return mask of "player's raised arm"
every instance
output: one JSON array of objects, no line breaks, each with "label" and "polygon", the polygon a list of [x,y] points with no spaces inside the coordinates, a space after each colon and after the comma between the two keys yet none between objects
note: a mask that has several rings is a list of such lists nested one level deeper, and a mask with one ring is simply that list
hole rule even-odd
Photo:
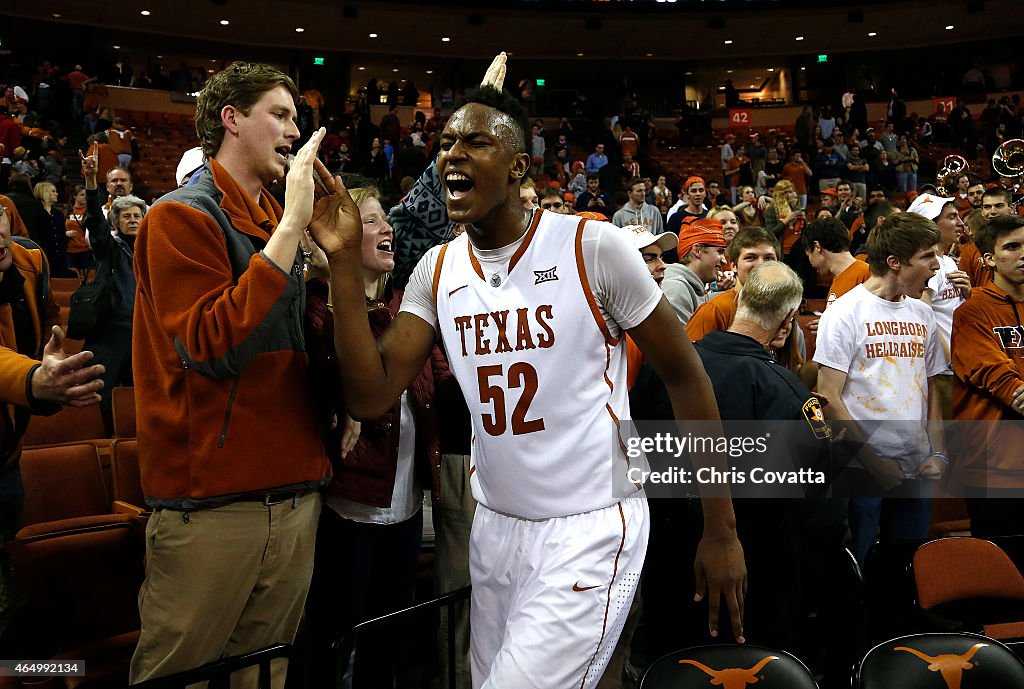
[{"label": "player's raised arm", "polygon": [[[747,575],[742,548],[736,532],[736,522],[728,485],[701,485],[704,530],[694,565],[697,585],[697,597],[709,596],[709,629],[712,636],[717,637],[720,599],[724,598],[729,611],[733,634],[737,641],[743,642],[743,608],[747,585]],[[718,407],[711,383],[691,342],[685,335],[668,301],[663,297],[655,310],[641,323],[628,332],[664,383],[678,421],[714,422],[719,419]],[[694,453],[692,458],[695,467],[712,466],[722,470],[727,468],[719,456]]]},{"label": "player's raised arm", "polygon": [[336,177],[328,195],[318,199],[310,227],[311,236],[324,251],[328,260],[335,326],[334,335],[343,390],[349,414],[356,419],[374,419],[385,413],[407,388],[430,354],[435,338],[433,327],[421,319],[408,313],[399,314],[379,341],[374,338],[368,322],[364,290],[361,249],[363,232],[359,209],[351,198],[340,177]]}]

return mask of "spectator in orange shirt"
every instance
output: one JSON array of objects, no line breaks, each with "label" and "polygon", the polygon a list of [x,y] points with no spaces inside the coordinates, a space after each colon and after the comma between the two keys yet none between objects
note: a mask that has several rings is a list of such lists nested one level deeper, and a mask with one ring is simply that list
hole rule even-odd
[{"label": "spectator in orange shirt", "polygon": [[813,174],[812,170],[803,159],[801,151],[794,149],[790,155],[790,162],[783,166],[782,179],[792,182],[799,199],[799,204],[801,208],[806,208],[807,204],[807,178]]},{"label": "spectator in orange shirt", "polygon": [[[321,92],[314,88],[309,88],[302,92],[302,97],[306,104],[312,109],[313,130],[319,129],[320,125],[320,111],[325,103],[325,99]],[[392,141],[397,141],[399,137],[395,137]]]},{"label": "spectator in orange shirt", "polygon": [[135,139],[133,132],[125,125],[123,119],[119,117],[115,117],[111,126],[105,133],[110,147],[117,156],[119,166],[126,169],[130,166],[133,158],[133,143]]},{"label": "spectator in orange shirt", "polygon": [[89,138],[90,147],[89,154],[96,154],[98,163],[98,176],[105,177],[113,169],[119,167],[119,160],[117,154],[108,142],[106,134],[101,132]]},{"label": "spectator in orange shirt", "polygon": [[93,264],[93,255],[88,241],[86,237],[85,218],[87,198],[85,187],[81,185],[76,185],[72,202],[73,208],[69,209],[65,224],[65,233],[67,237],[67,255],[68,267],[84,282],[88,272]]},{"label": "spectator in orange shirt", "polygon": [[74,122],[78,122],[81,120],[85,90],[85,85],[93,79],[83,72],[81,65],[76,65],[74,69],[67,76],[68,85],[71,91],[72,98],[71,109]]},{"label": "spectator in orange shirt", "polygon": [[626,123],[619,137],[619,142],[621,153],[624,159],[627,154],[633,158],[637,156],[639,145],[639,138],[628,123]]},{"label": "spectator in orange shirt", "polygon": [[[810,264],[820,275],[831,275],[833,279],[828,298],[826,308],[848,291],[867,280],[870,274],[867,263],[857,260],[850,252],[849,234],[844,224],[836,218],[828,217],[813,221],[805,229],[801,239]],[[811,328],[816,330],[816,321]]]}]

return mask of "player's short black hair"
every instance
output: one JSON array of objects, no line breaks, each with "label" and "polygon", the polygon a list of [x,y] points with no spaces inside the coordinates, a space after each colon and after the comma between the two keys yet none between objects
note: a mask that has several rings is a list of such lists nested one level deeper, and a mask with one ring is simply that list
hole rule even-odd
[{"label": "player's short black hair", "polygon": [[850,242],[847,228],[841,221],[833,217],[817,219],[807,225],[802,234],[803,245],[806,250],[812,250],[815,242],[829,252],[838,253],[849,250]]},{"label": "player's short black hair", "polygon": [[984,191],[983,197],[1001,197],[1009,206],[1012,202],[1012,195],[1010,191],[1004,187],[1000,186],[995,186]]},{"label": "player's short black hair", "polygon": [[488,106],[508,116],[513,122],[518,130],[519,139],[521,144],[521,149],[518,153],[527,153],[531,150],[530,141],[530,135],[531,129],[525,108],[520,104],[518,100],[507,91],[499,91],[490,85],[471,89],[466,96],[466,103],[476,103]]},{"label": "player's short black hair", "polygon": [[1016,215],[1008,215],[994,218],[980,228],[975,237],[975,242],[980,253],[984,255],[994,253],[995,244],[1002,237],[1012,233],[1024,225],[1024,218]]},{"label": "player's short black hair", "polygon": [[877,225],[879,218],[887,217],[895,213],[899,210],[894,204],[887,200],[882,200],[868,206],[863,215],[864,225],[869,233]]}]

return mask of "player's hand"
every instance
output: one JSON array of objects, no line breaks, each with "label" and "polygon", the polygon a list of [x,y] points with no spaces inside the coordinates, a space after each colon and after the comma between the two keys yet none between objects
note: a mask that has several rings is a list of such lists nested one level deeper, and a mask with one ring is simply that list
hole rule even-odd
[{"label": "player's hand", "polygon": [[506,72],[507,56],[505,52],[501,52],[493,58],[492,62],[486,71],[480,86],[481,88],[491,86],[500,92],[502,90]]},{"label": "player's hand", "polygon": [[936,479],[940,479],[945,470],[947,465],[942,460],[935,456],[931,456],[921,463],[916,473],[919,478]]},{"label": "player's hand", "polygon": [[347,250],[359,251],[362,243],[362,223],[358,207],[352,199],[339,176],[333,179],[331,194],[317,199],[313,214],[313,219],[309,225],[309,233],[313,240],[324,252],[328,259],[338,256]]},{"label": "player's hand", "polygon": [[324,165],[316,157],[321,142],[327,131],[321,126],[299,150],[290,163],[286,178],[285,199],[285,210],[280,224],[286,227],[301,230],[309,225],[313,217],[314,199],[317,193],[317,187],[314,175],[314,170],[324,178],[330,179],[329,173]]},{"label": "player's hand", "polygon": [[354,420],[346,414],[341,443],[341,457],[345,458],[349,452],[353,449],[357,442],[361,432],[361,422]]},{"label": "player's hand", "polygon": [[733,636],[738,643],[744,643],[743,626],[744,603],[747,590],[747,574],[742,547],[736,535],[714,536],[704,535],[698,545],[694,566],[696,585],[695,601],[708,600],[709,608],[709,634],[717,639],[721,599],[724,598],[729,612]]},{"label": "player's hand", "polygon": [[816,318],[808,322],[807,326],[809,332],[816,333],[818,329],[820,321],[820,318]]},{"label": "player's hand", "polygon": [[961,296],[965,299],[969,298],[972,290],[969,274],[963,271],[957,270],[947,274],[947,280],[960,291]]},{"label": "player's hand", "polygon": [[44,349],[41,366],[34,370],[30,382],[32,395],[36,400],[54,402],[65,406],[84,407],[100,402],[100,391],[103,387],[103,382],[99,379],[106,369],[101,365],[88,365],[95,355],[90,351],[84,351],[70,356],[65,353],[63,346],[65,338],[64,331],[58,326],[53,326],[50,339]]}]

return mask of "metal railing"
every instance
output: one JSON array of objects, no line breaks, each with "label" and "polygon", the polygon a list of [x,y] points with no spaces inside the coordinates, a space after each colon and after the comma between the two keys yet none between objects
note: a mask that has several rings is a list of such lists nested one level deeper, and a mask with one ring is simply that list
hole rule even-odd
[{"label": "metal railing", "polygon": [[[452,622],[456,606],[461,602],[469,600],[472,586],[467,586],[433,599],[357,624],[340,639],[334,642],[331,647],[333,661],[335,668],[335,689],[341,689],[342,670],[344,662],[350,655],[354,644],[358,637],[397,624],[401,624],[412,618],[433,610],[445,608],[448,616],[447,633],[447,645],[448,689],[456,689],[456,654],[454,640],[455,626]],[[360,689],[354,685],[352,689]]]},{"label": "metal railing", "polygon": [[229,689],[231,676],[234,672],[255,666],[259,667],[258,689],[271,689],[271,661],[280,658],[293,658],[293,646],[286,644],[277,644],[272,646],[249,653],[211,662],[193,669],[131,685],[129,689],[181,689],[200,682],[209,682],[208,689]]}]

